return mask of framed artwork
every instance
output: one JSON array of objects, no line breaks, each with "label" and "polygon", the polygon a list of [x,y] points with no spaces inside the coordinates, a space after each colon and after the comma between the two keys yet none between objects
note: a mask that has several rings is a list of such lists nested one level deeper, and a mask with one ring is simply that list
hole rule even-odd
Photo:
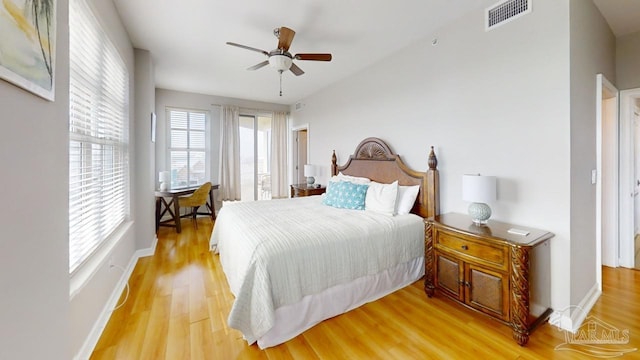
[{"label": "framed artwork", "polygon": [[53,101],[55,97],[55,60],[56,38],[56,0],[3,0],[0,4],[0,32],[2,40],[0,42],[0,78],[23,88],[48,100]]},{"label": "framed artwork", "polygon": [[156,140],[156,130],[157,124],[156,125],[157,118],[156,120],[156,115],[153,111],[151,114],[151,140],[154,144]]}]

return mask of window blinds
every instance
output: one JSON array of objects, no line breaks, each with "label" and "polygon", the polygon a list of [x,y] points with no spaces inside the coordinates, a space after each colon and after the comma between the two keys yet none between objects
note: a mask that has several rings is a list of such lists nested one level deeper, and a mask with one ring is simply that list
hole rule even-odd
[{"label": "window blinds", "polygon": [[70,65],[69,162],[69,272],[73,273],[109,236],[125,219],[128,213],[128,195],[127,191],[128,177],[128,123],[129,101],[128,86],[129,76],[125,65],[114,45],[100,27],[99,22],[83,0],[71,0],[69,6]]},{"label": "window blinds", "polygon": [[172,188],[198,185],[205,182],[207,170],[206,141],[206,113],[189,110],[169,109],[168,113],[169,125],[170,129],[169,150],[170,169],[172,176]]}]

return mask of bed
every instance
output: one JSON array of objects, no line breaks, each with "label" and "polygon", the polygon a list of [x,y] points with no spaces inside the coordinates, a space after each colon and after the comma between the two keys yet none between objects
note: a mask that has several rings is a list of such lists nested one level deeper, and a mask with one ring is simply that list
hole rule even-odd
[{"label": "bed", "polygon": [[235,299],[227,321],[229,326],[241,331],[248,344],[256,343],[262,349],[280,344],[298,335],[321,321],[343,313],[391,293],[420,279],[424,274],[424,219],[437,215],[439,211],[438,178],[437,161],[432,147],[428,157],[428,170],[424,172],[411,170],[402,161],[383,141],[377,138],[367,138],[361,142],[345,164],[339,167],[334,150],[331,168],[332,176],[367,178],[381,184],[389,184],[397,181],[400,189],[417,188],[418,192],[410,212],[393,216],[374,211],[349,210],[326,205],[328,195],[264,201],[225,203],[218,215],[210,240],[211,250],[219,254],[221,264]]}]

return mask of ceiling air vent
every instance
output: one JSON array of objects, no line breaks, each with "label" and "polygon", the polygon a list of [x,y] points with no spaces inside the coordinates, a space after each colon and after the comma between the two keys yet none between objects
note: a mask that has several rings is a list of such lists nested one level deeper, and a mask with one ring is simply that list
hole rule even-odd
[{"label": "ceiling air vent", "polygon": [[508,22],[518,18],[526,14],[531,12],[531,0],[505,0],[507,1],[502,1],[493,6],[486,9],[486,31],[491,30]]}]

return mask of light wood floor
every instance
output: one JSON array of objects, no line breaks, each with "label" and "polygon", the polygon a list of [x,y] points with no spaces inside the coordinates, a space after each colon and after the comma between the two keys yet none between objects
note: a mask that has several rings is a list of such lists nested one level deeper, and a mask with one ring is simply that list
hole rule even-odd
[{"label": "light wood floor", "polygon": [[[565,333],[547,323],[533,333],[527,346],[521,348],[511,338],[511,330],[498,322],[459,306],[439,296],[429,299],[424,294],[420,281],[379,300],[319,324],[285,344],[261,352],[256,345],[248,346],[240,333],[226,326],[226,318],[233,300],[217,256],[208,252],[208,241],[212,226],[209,219],[199,219],[199,230],[195,231],[191,221],[183,220],[183,232],[179,236],[172,228],[161,228],[156,255],[140,259],[130,279],[131,293],[124,305],[113,313],[92,355],[92,359],[429,359],[593,359],[594,357],[554,349],[565,341]],[[630,343],[624,348],[640,348],[640,271],[604,268],[604,292],[590,314],[621,330],[629,330]],[[623,359],[640,358],[640,351],[626,354]]]}]

